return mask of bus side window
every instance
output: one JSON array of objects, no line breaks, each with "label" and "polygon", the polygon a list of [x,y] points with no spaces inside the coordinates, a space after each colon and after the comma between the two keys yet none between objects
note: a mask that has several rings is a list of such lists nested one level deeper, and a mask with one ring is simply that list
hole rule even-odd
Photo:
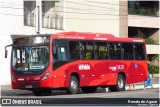
[{"label": "bus side window", "polygon": [[144,60],[145,59],[145,55],[144,46],[143,44],[134,44],[134,52],[135,60]]},{"label": "bus side window", "polygon": [[64,47],[58,47],[58,60],[62,61],[67,60],[66,53],[66,48]]},{"label": "bus side window", "polygon": [[94,53],[93,42],[87,42],[86,47],[86,58],[84,59],[91,60],[89,59],[94,59]]},{"label": "bus side window", "polygon": [[80,59],[80,53],[79,46],[79,42],[77,41],[70,41],[69,44],[69,48],[70,58],[71,60]]},{"label": "bus side window", "polygon": [[117,57],[115,51],[114,43],[109,43],[108,47],[109,45],[109,59],[113,59],[113,60],[117,59]]},{"label": "bus side window", "polygon": [[107,43],[105,42],[95,42],[95,59],[108,59],[108,50]]},{"label": "bus side window", "polygon": [[81,40],[80,45],[80,59],[85,59],[86,55],[86,42],[83,41],[83,43]]},{"label": "bus side window", "polygon": [[115,50],[116,54],[117,59],[121,59],[121,44],[119,43],[115,43],[115,48],[116,52]]},{"label": "bus side window", "polygon": [[122,43],[122,58],[125,60],[133,60],[134,59],[133,52],[133,44],[131,43]]}]

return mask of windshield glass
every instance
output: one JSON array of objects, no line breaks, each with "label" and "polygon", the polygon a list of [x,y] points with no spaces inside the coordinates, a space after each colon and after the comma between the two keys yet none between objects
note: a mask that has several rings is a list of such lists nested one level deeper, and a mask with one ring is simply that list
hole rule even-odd
[{"label": "windshield glass", "polygon": [[12,66],[13,70],[17,72],[30,71],[34,72],[35,71],[41,71],[45,69],[48,65],[49,61],[49,46],[23,46],[19,47],[13,47],[12,58]]}]

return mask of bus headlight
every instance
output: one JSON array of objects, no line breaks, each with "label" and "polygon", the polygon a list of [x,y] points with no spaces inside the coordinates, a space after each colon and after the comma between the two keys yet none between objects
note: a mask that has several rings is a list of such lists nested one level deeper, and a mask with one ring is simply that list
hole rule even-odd
[{"label": "bus headlight", "polygon": [[45,74],[45,76],[41,79],[43,80],[47,79],[50,74],[49,72]]}]

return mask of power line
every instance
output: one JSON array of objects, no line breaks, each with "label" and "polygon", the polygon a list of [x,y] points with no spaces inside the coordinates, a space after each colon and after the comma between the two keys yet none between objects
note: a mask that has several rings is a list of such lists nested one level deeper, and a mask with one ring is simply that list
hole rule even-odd
[{"label": "power line", "polygon": [[5,15],[17,16],[24,16],[22,15],[18,15],[5,13],[0,13],[0,14]]},{"label": "power line", "polygon": [[[110,10],[101,10],[93,9],[95,10],[91,9],[84,9],[78,8],[68,7],[58,6],[54,6],[60,8],[64,8],[74,10],[86,11],[112,11]],[[25,9],[23,8],[8,7],[0,7],[0,8],[4,8],[15,9]],[[116,11],[114,12],[118,12],[120,11]],[[99,13],[101,12],[97,12]],[[35,5],[35,7],[36,7],[36,6]],[[105,14],[105,13],[104,12],[104,14]]]},{"label": "power line", "polygon": [[[112,18],[110,19],[106,18],[100,19],[96,19],[82,18],[64,18],[64,17],[61,19],[70,19],[83,20],[119,20],[120,18]],[[23,16],[25,15],[18,15],[12,14],[0,13],[0,14],[5,15],[18,16]],[[121,18],[122,19],[142,19],[143,21],[143,18]],[[43,18],[52,18],[56,19],[58,17],[48,17],[44,16],[46,17],[43,16]],[[37,16],[24,16],[26,17],[35,17]]]},{"label": "power line", "polygon": [[[104,2],[99,2],[95,1],[85,0],[86,2],[90,2],[102,4],[106,4],[113,5],[126,6],[126,5],[119,4],[115,4]],[[14,1],[10,2],[6,2],[2,1],[4,2],[0,2],[2,3],[6,4],[4,3],[9,4],[24,4],[20,2],[12,2]],[[65,0],[65,1],[56,1],[59,2],[66,2],[66,1],[69,2],[73,2],[69,0]],[[29,0],[27,1],[30,2]],[[34,2],[36,2],[35,0]],[[43,1],[42,0],[42,2],[43,2]],[[53,0],[53,2],[54,2],[54,1]]]},{"label": "power line", "polygon": [[[95,9],[84,9],[78,8],[68,7],[60,6],[56,6],[54,7],[63,8],[75,10],[86,11],[95,11],[93,10],[98,11],[112,11],[110,10],[106,10],[108,9],[104,10],[101,10],[97,9],[99,10]],[[0,7],[0,8],[4,8],[17,9],[25,9],[23,8],[18,8],[5,6],[3,7],[4,6]],[[116,11],[114,12],[118,12],[120,11]],[[35,7],[36,9],[36,6]]]},{"label": "power line", "polygon": [[[76,10],[87,11],[109,11],[113,10],[114,11],[113,9],[105,9],[101,10],[97,9],[84,9],[80,8],[68,7],[64,6],[66,7],[62,6],[56,6],[54,7],[63,8]],[[116,11],[114,12],[118,12],[120,11]]]},{"label": "power line", "polygon": [[23,9],[25,8],[21,8],[9,7],[0,7],[0,8],[4,8],[15,9]]},{"label": "power line", "polygon": [[117,10],[126,11],[126,9],[121,9],[109,8],[107,7],[94,5],[81,3],[77,2],[69,1],[64,1],[66,2],[75,4],[84,5],[88,6],[101,8],[112,9]]},{"label": "power line", "polygon": [[[71,13],[74,13],[74,14],[85,14],[85,15],[103,15],[104,16],[104,15],[110,15],[110,16],[128,16],[128,14],[120,14],[120,15],[119,14],[109,14],[109,13],[95,13],[95,12],[67,12],[67,11],[50,11],[50,12],[58,12],[58,13],[70,13],[71,14]],[[13,15],[13,14],[2,13],[3,15]],[[21,15],[15,15],[15,16],[21,16]],[[54,14],[50,14],[50,15],[54,15]],[[7,8],[10,8],[10,7],[7,7]],[[23,15],[22,16],[23,16]]]},{"label": "power line", "polygon": [[14,1],[10,2],[3,2],[5,1],[1,2],[0,3],[7,4],[13,4],[14,5],[16,4],[19,5],[24,3],[18,2],[12,2]]},{"label": "power line", "polygon": [[70,13],[71,14],[72,13],[77,14],[81,14],[85,15],[83,14],[88,15],[104,15],[117,16],[128,16],[128,14],[126,15],[121,15],[115,14],[101,13],[87,12],[89,13],[85,12],[76,12],[62,11],[50,11],[53,12],[66,13]]},{"label": "power line", "polygon": [[[88,15],[86,14],[91,15],[104,15],[117,16],[128,16],[128,14],[122,14],[118,15],[120,14],[115,14],[103,13],[97,12],[99,13],[91,12],[75,12],[61,11],[50,11],[53,12],[65,13],[69,13],[80,14],[84,14]],[[55,7],[60,7],[68,9],[79,10],[85,11],[87,10],[91,11],[89,10],[94,10],[92,9],[82,9],[69,7],[57,6]],[[2,7],[0,8],[5,8],[18,9],[24,9],[22,8],[7,7]],[[1,14],[8,15],[10,14],[3,13]],[[70,2],[72,3],[76,3],[77,4],[77,2]],[[82,4],[82,3],[78,3],[79,4],[83,5]],[[15,16],[19,16],[21,15],[17,15]],[[69,2],[71,1],[66,1]],[[104,11],[106,11],[105,9]],[[62,1],[61,0],[61,2],[62,2]],[[88,4],[87,3],[87,5],[88,5]],[[114,3],[114,5],[115,5],[115,4]],[[107,9],[107,11],[108,11],[108,10]],[[114,9],[114,11],[115,11],[115,10]]]},{"label": "power line", "polygon": [[[99,15],[106,15],[119,16],[117,13],[116,15],[114,14],[102,13],[88,12],[89,13],[83,12],[71,12],[57,11],[50,11],[53,12],[58,12],[69,13],[82,14],[86,14]],[[72,9],[75,10],[75,9],[80,10],[87,10],[85,9],[81,9],[75,8],[63,7],[64,8]],[[5,8],[18,9],[24,9],[22,8],[7,7],[2,7],[0,8]],[[60,5],[59,7],[61,7]]]},{"label": "power line", "polygon": [[94,1],[86,0],[86,2],[90,2],[94,3],[103,4],[115,5],[122,6],[128,6],[128,5],[116,4],[108,3],[104,2],[100,2]]},{"label": "power line", "polygon": [[[113,10],[118,10],[119,12],[119,9],[111,8],[106,7],[102,6],[100,6],[88,4],[78,2],[68,1],[58,1],[61,2],[66,2],[74,4],[84,5],[93,7],[98,8],[108,9]],[[114,5],[116,4],[109,3],[105,3],[110,5]],[[121,9],[121,11],[127,11],[125,9]],[[120,6],[120,5],[119,4],[119,6]]]}]

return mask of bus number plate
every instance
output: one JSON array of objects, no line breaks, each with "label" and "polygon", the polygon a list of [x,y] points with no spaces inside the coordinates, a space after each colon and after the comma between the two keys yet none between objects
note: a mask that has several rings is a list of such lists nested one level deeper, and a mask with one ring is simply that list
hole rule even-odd
[{"label": "bus number plate", "polygon": [[26,85],[25,88],[33,88],[33,86],[31,85]]}]

